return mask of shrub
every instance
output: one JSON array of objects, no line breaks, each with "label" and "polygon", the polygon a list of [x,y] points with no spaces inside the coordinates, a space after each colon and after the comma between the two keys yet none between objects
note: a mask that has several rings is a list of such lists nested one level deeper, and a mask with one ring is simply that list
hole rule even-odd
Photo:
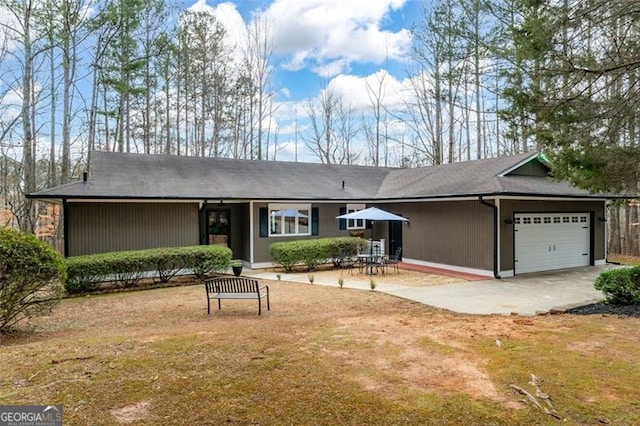
[{"label": "shrub", "polygon": [[47,312],[57,303],[62,292],[61,283],[66,279],[66,268],[62,257],[51,247],[45,243],[38,240],[34,235],[19,232],[6,228],[0,227],[0,332],[8,331],[21,320],[30,316]]},{"label": "shrub", "polygon": [[279,242],[274,243],[270,245],[270,253],[274,262],[280,265],[287,271],[291,271],[297,265],[304,264],[310,272],[320,264],[328,262],[329,260],[337,258],[342,253],[357,253],[359,249],[366,244],[364,240],[360,238],[346,237],[338,237],[336,238],[325,238]]},{"label": "shrub", "polygon": [[596,280],[594,284],[595,288],[604,292],[607,303],[627,305],[625,304],[640,304],[640,266],[635,267],[612,269],[601,273]]},{"label": "shrub", "polygon": [[187,264],[187,261],[183,255],[183,250],[180,248],[162,248],[153,250],[152,263],[156,271],[156,281],[164,283],[168,282],[175,276],[184,272]]},{"label": "shrub", "polygon": [[324,238],[322,239],[298,241],[298,247],[300,251],[302,263],[306,266],[308,271],[312,271],[320,264],[326,263],[330,259],[333,257],[333,249],[335,245],[331,238]]},{"label": "shrub", "polygon": [[70,294],[93,291],[105,280],[114,280],[124,287],[132,287],[137,285],[140,279],[151,271],[155,272],[155,279],[160,282],[168,282],[177,274],[189,269],[199,278],[211,272],[225,270],[231,261],[231,249],[219,246],[194,246],[188,247],[161,248],[132,251],[114,252],[91,255],[71,257],[66,260],[69,270],[69,277],[66,283],[66,289]]},{"label": "shrub", "polygon": [[125,288],[135,287],[147,271],[155,270],[154,266],[150,258],[150,254],[147,249],[146,250],[133,251],[113,252],[104,254],[103,261],[117,283]]},{"label": "shrub", "polygon": [[294,266],[301,262],[301,257],[293,244],[294,242],[278,242],[270,244],[270,254],[275,263],[279,264],[287,271],[292,271]]},{"label": "shrub", "polygon": [[75,256],[66,259],[67,269],[67,279],[65,285],[66,290],[70,294],[82,293],[94,291],[99,287],[101,283],[105,281],[110,274],[110,271],[102,256]]},{"label": "shrub", "polygon": [[229,267],[232,256],[232,251],[228,248],[217,245],[211,245],[209,246],[195,246],[186,248],[188,254],[186,267],[190,269],[197,278],[201,278],[212,272],[224,271]]}]

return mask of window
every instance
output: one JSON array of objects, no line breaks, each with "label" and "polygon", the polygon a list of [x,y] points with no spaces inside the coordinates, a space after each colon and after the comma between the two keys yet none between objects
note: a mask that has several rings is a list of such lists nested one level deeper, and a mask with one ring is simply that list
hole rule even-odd
[{"label": "window", "polygon": [[309,204],[269,204],[268,214],[269,216],[269,236],[283,236],[306,235],[311,235],[311,208]]},{"label": "window", "polygon": [[[365,220],[361,219],[348,219],[347,222],[347,230],[364,229],[365,227]],[[352,213],[356,211],[364,210],[367,206],[364,204],[347,204],[346,207],[347,213]]]}]

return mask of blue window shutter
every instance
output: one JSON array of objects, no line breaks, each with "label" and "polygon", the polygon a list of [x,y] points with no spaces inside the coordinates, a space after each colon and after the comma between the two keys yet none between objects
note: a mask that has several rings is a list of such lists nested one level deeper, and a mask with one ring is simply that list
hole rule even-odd
[{"label": "blue window shutter", "polygon": [[312,207],[311,212],[311,221],[312,235],[319,235],[319,211],[317,207]]},{"label": "blue window shutter", "polygon": [[[347,220],[345,219],[339,219],[339,230],[346,230],[347,228]],[[340,207],[339,210],[339,215],[347,214],[346,213],[346,207]]]},{"label": "blue window shutter", "polygon": [[262,237],[268,237],[269,233],[269,222],[268,209],[263,207],[262,207],[260,208],[259,209],[259,236]]}]

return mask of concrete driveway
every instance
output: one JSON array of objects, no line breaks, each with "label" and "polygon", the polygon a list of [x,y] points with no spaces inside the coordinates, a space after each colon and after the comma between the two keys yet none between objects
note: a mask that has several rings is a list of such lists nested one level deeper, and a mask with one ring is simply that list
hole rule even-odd
[{"label": "concrete driveway", "polygon": [[569,306],[577,306],[591,303],[604,299],[603,293],[594,289],[593,284],[597,276],[603,271],[613,267],[608,265],[523,275],[497,280],[475,281],[428,287],[406,287],[389,289],[386,293],[456,312],[470,314],[507,314],[532,315],[548,313],[554,309],[561,310]]}]

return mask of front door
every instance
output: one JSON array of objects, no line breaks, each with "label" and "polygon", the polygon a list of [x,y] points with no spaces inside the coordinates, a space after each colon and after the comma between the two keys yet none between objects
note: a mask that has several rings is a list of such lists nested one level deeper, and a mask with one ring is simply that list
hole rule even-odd
[{"label": "front door", "polygon": [[402,247],[403,241],[402,232],[403,222],[399,221],[389,221],[389,251],[388,253],[390,257],[394,255],[397,248]]},{"label": "front door", "polygon": [[212,245],[223,245],[230,248],[230,209],[212,209],[207,211],[207,244]]}]

